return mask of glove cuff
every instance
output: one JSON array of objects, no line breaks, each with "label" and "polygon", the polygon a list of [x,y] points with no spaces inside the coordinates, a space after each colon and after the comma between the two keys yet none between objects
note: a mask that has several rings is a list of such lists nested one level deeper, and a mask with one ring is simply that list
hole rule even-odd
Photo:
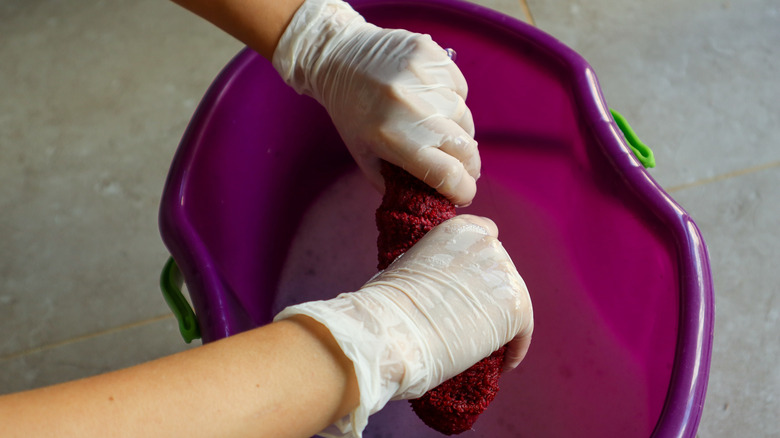
[{"label": "glove cuff", "polygon": [[348,38],[344,33],[349,33],[350,25],[356,22],[365,23],[364,18],[343,0],[306,0],[296,12],[280,39],[272,57],[272,64],[285,82],[300,94],[313,95],[315,91],[314,84],[314,73],[320,70],[328,55],[333,50],[328,47],[336,40]]},{"label": "glove cuff", "polygon": [[382,409],[398,390],[398,383],[380,377],[387,374],[400,371],[387,369],[395,365],[384,363],[388,355],[386,343],[379,341],[373,331],[372,322],[348,316],[356,312],[356,305],[350,294],[342,294],[332,300],[310,302],[288,307],[274,317],[274,322],[296,315],[306,315],[327,327],[343,352],[353,363],[358,385],[360,404],[355,410],[318,434],[327,438],[360,438],[368,422],[368,417]]}]

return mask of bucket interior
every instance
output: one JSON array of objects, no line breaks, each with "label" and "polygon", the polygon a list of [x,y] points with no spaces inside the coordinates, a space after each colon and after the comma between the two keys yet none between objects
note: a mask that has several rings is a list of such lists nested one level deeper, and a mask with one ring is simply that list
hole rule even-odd
[{"label": "bucket interior", "polygon": [[[439,2],[359,2],[359,9],[368,20],[385,27],[400,27],[429,34],[443,47],[453,48],[470,88],[467,102],[473,113],[483,166],[474,204],[458,212],[489,216],[499,225],[501,240],[528,285],[534,305],[535,333],[527,359],[513,372],[501,377],[498,397],[465,437],[647,437],[653,433],[666,402],[676,358],[682,290],[680,259],[685,249],[665,218],[643,193],[627,182],[624,169],[635,165],[624,148],[611,148],[582,108],[585,104],[606,115],[596,78],[586,65],[577,73],[555,50],[516,30],[520,24],[498,27],[496,17],[472,5],[451,8]],[[206,343],[268,322],[276,312],[293,303],[326,298],[358,288],[376,272],[376,229],[373,216],[381,198],[360,174],[320,105],[284,86],[267,61],[246,49],[231,62],[212,86],[191,123],[174,160],[161,209],[161,230],[165,241],[184,274]],[[406,402],[394,402],[371,418],[365,437],[442,437],[417,419]]]}]

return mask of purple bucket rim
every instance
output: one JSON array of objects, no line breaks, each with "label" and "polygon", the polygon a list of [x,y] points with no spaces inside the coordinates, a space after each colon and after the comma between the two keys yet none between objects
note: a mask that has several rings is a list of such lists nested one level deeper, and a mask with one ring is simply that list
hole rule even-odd
[{"label": "purple bucket rim", "polygon": [[[706,246],[700,231],[693,220],[650,175],[634,156],[609,112],[593,69],[582,56],[550,35],[522,21],[485,7],[459,0],[351,0],[351,4],[360,12],[375,8],[406,6],[421,8],[436,8],[468,15],[470,19],[483,21],[495,28],[500,28],[539,47],[565,65],[574,81],[573,92],[577,97],[580,112],[602,142],[605,154],[623,175],[626,182],[668,226],[676,240],[679,253],[681,287],[679,327],[675,358],[666,400],[652,437],[694,437],[700,421],[705,398],[711,359],[714,307],[712,276]],[[166,182],[161,201],[159,225],[166,244],[187,279],[195,275],[209,282],[215,291],[223,288],[219,275],[203,243],[187,218],[180,201],[180,186]],[[209,123],[213,106],[236,74],[248,66],[258,55],[249,49],[243,49],[222,70],[206,92],[182,138],[181,144],[190,143],[199,131],[191,128]],[[185,180],[188,167],[179,162],[186,158],[177,151],[167,181]],[[230,332],[229,321],[225,321],[226,336]],[[174,248],[188,248],[187,252]]]},{"label": "purple bucket rim", "polygon": [[[185,130],[173,158],[161,198],[158,221],[161,236],[172,257],[176,262],[185,279],[198,278],[204,282],[204,290],[221,292],[224,288],[221,276],[198,232],[188,218],[182,199],[183,195],[183,184],[174,184],[173,181],[188,181],[187,175],[196,154],[185,154],[181,145],[200,143],[197,139],[205,131],[197,128],[208,124],[213,117],[216,105],[224,91],[229,89],[229,84],[238,73],[249,66],[258,55],[249,48],[244,48],[237,53],[218,74],[212,82],[201,100]],[[215,338],[225,338],[239,331],[232,320],[223,319],[222,324],[214,333]],[[219,293],[213,292],[209,295],[219,303]]]}]

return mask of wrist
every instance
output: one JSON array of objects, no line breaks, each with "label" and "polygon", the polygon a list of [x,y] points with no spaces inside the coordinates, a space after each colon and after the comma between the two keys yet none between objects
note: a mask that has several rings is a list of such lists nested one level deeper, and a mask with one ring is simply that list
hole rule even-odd
[{"label": "wrist", "polygon": [[341,394],[338,405],[335,410],[330,424],[347,415],[359,405],[359,392],[357,379],[352,361],[346,356],[328,328],[314,319],[304,315],[295,315],[285,320],[298,326],[313,346],[309,352],[315,356],[315,362],[321,362],[330,369],[335,387],[341,389],[336,391]]},{"label": "wrist", "polygon": [[315,87],[313,73],[334,50],[334,41],[348,39],[348,28],[354,24],[364,24],[365,20],[347,3],[341,0],[306,0],[298,9],[279,39],[273,54],[272,61],[273,65],[284,81],[301,94],[312,95]]},{"label": "wrist", "polygon": [[359,436],[368,423],[368,417],[382,409],[398,392],[401,381],[404,376],[404,364],[399,359],[397,349],[388,343],[389,339],[385,323],[398,318],[385,312],[385,303],[382,297],[368,298],[364,292],[343,293],[331,300],[309,302],[287,307],[273,319],[277,322],[300,316],[305,316],[327,328],[343,354],[352,362],[358,389],[359,402],[349,414],[333,423],[334,428],[347,436]]}]

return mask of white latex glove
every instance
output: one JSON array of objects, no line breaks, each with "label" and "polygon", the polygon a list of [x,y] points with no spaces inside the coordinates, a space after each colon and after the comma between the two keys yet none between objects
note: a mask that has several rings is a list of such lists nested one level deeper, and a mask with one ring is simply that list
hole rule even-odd
[{"label": "white latex glove", "polygon": [[353,362],[360,394],[360,405],[356,410],[321,433],[325,437],[361,437],[370,415],[380,410],[390,400],[417,398],[446,380],[460,373],[509,342],[503,369],[511,369],[518,365],[528,350],[533,328],[533,315],[529,294],[523,281],[497,237],[498,231],[494,223],[488,219],[464,214],[440,224],[391,265],[368,282],[357,292],[342,294],[332,300],[311,302],[285,308],[274,320],[279,320],[298,314],[307,315],[327,327],[347,357]]},{"label": "white latex glove", "polygon": [[383,191],[384,183],[379,171],[380,158],[397,165],[436,189],[458,206],[468,205],[474,197],[481,164],[474,135],[472,115],[465,103],[467,84],[462,74],[444,50],[428,36],[401,30],[383,29],[368,23],[346,3],[340,0],[306,0],[297,12],[281,37],[273,56],[273,64],[284,80],[298,92],[312,96],[325,107],[347,147],[363,172],[379,190]]}]

